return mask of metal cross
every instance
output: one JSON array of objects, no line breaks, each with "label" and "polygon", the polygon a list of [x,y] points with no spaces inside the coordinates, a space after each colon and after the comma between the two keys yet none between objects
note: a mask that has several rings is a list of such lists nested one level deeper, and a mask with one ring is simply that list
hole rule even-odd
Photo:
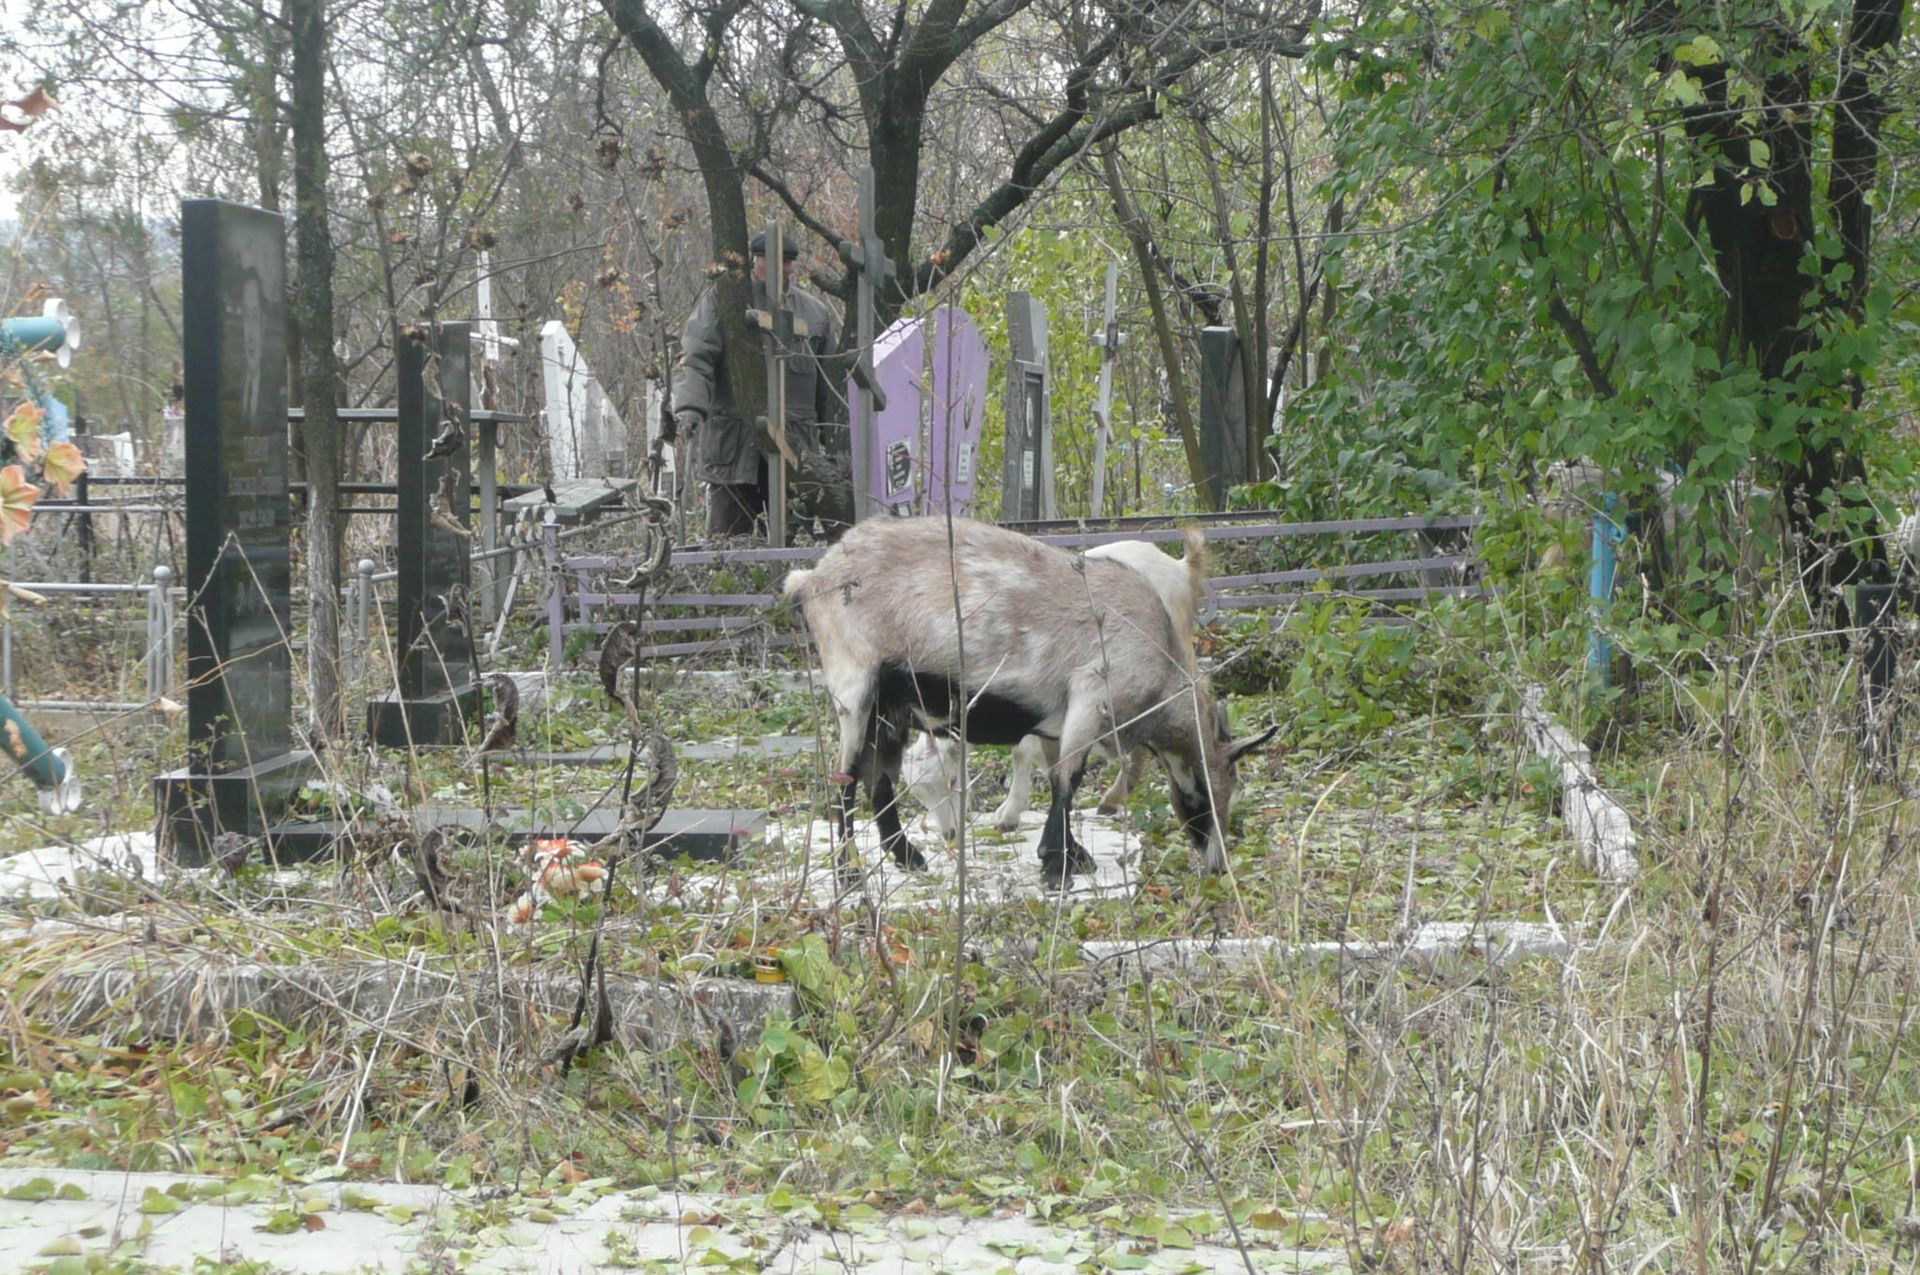
[{"label": "metal cross", "polygon": [[875,228],[875,173],[870,165],[863,168],[859,179],[859,241],[842,241],[841,248],[858,275],[856,299],[858,356],[851,373],[861,392],[857,419],[854,423],[853,469],[856,517],[865,517],[873,507],[869,485],[874,466],[875,412],[887,408],[886,397],[878,381],[872,361],[876,320],[876,290],[895,279],[896,271]]}]

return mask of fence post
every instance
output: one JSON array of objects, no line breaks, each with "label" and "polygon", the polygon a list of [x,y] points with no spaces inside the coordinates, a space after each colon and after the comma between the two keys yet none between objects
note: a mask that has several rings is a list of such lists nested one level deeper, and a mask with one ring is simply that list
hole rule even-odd
[{"label": "fence post", "polygon": [[354,631],[354,674],[357,678],[365,669],[367,662],[366,652],[370,637],[370,616],[375,564],[372,559],[364,558],[357,563],[355,589],[352,612]]},{"label": "fence post", "polygon": [[1588,666],[1601,690],[1610,685],[1612,658],[1612,643],[1603,628],[1606,621],[1605,608],[1612,602],[1617,568],[1617,548],[1626,539],[1626,528],[1612,517],[1617,504],[1617,494],[1608,493],[1600,510],[1593,515],[1590,581],[1590,631]]},{"label": "fence post", "polygon": [[550,666],[557,671],[562,665],[564,652],[563,633],[563,591],[565,586],[563,565],[559,548],[557,519],[552,506],[547,505],[543,526],[544,550],[549,579],[548,613],[550,634],[549,641]]},{"label": "fence post", "polygon": [[170,695],[172,688],[172,645],[173,613],[170,582],[173,574],[170,567],[163,564],[154,567],[151,574],[152,582],[148,595],[148,700]]},{"label": "fence post", "polygon": [[[82,583],[92,583],[92,572],[95,544],[93,520],[90,513],[83,512],[78,515],[78,536],[82,551],[81,579]],[[88,472],[83,469],[77,476],[74,483],[75,502],[84,509],[90,502],[90,480]]]},{"label": "fence post", "polygon": [[1891,698],[1895,678],[1896,646],[1893,629],[1897,621],[1895,586],[1885,562],[1874,562],[1874,579],[1855,586],[1853,620],[1862,634],[1861,655],[1861,747],[1871,762],[1884,773],[1897,759],[1897,716]]}]

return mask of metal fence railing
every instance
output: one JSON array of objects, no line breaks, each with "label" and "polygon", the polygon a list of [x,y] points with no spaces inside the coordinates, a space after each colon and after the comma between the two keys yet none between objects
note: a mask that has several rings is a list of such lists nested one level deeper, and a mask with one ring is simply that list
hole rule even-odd
[{"label": "metal fence railing", "polygon": [[15,628],[11,609],[0,615],[0,690],[22,709],[85,711],[104,713],[132,713],[152,707],[161,698],[175,695],[175,635],[181,624],[177,602],[185,599],[185,589],[172,584],[173,570],[164,564],[153,567],[148,580],[130,583],[9,582],[10,587],[42,595],[52,607],[65,598],[142,598],[146,612],[142,655],[144,699],[140,701],[65,699],[20,699],[15,697]]}]

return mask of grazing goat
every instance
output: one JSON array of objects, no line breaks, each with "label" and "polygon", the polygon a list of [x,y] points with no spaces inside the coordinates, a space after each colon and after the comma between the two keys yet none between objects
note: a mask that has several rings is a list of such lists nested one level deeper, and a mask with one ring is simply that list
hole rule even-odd
[{"label": "grazing goat", "polygon": [[895,791],[910,730],[951,728],[969,742],[1013,745],[1032,733],[1054,744],[1058,758],[1050,773],[1053,798],[1039,844],[1043,876],[1059,886],[1093,862],[1069,829],[1070,806],[1094,744],[1106,737],[1119,757],[1143,746],[1159,757],[1168,772],[1175,808],[1213,873],[1226,869],[1225,819],[1237,781],[1236,760],[1275,733],[1236,743],[1222,733],[1210,692],[1194,674],[1193,652],[1157,593],[1138,572],[1106,559],[1082,559],[1012,532],[970,520],[873,519],[856,526],[811,569],[790,572],[783,591],[803,608],[840,728],[839,821],[845,849],[851,852],[851,813],[860,781],[866,784],[884,847],[903,866],[925,865],[901,828]]},{"label": "grazing goat", "polygon": [[[1087,550],[1086,557],[1118,562],[1140,574],[1160,596],[1185,651],[1204,601],[1207,553],[1204,535],[1191,528],[1184,535],[1185,559],[1171,559],[1152,543],[1138,540],[1119,541]],[[959,795],[958,745],[942,732],[927,732],[910,750],[903,765],[907,784],[928,811],[940,836],[950,841],[957,837],[964,804]],[[1048,769],[1055,759],[1048,755],[1047,742],[1031,734],[1014,747],[1007,794],[992,816],[993,825],[1006,833],[1015,830],[1031,801],[1033,771]],[[1138,751],[1119,759],[1115,775],[1096,807],[1104,815],[1122,810],[1138,775],[1142,757]]]}]

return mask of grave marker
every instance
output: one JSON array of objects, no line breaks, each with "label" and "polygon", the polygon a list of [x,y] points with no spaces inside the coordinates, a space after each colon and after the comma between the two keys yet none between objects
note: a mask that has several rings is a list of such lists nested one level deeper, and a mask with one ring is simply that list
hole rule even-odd
[{"label": "grave marker", "polygon": [[856,520],[870,515],[883,503],[870,481],[879,463],[875,414],[888,408],[889,395],[877,376],[874,328],[877,317],[876,290],[884,287],[895,278],[895,269],[875,228],[875,175],[871,166],[865,166],[860,173],[860,238],[856,241],[843,241],[841,247],[857,274],[856,311],[857,358],[853,368],[849,399],[852,409],[852,459]]},{"label": "grave marker", "polygon": [[540,339],[546,426],[551,450],[554,480],[625,475],[627,435],[625,423],[560,321],[550,321],[541,328]]},{"label": "grave marker", "polygon": [[767,458],[769,469],[767,520],[769,547],[782,548],[787,544],[788,490],[788,467],[798,460],[786,436],[787,404],[787,380],[784,361],[797,336],[807,335],[804,321],[798,321],[787,301],[784,227],[777,219],[767,227],[765,245],[767,311],[753,313],[768,335],[766,350],[766,372],[768,388],[767,414],[761,422],[775,449]]},{"label": "grave marker", "polygon": [[1008,294],[1007,313],[1011,360],[1006,387],[1006,424],[1001,517],[1002,521],[1027,521],[1055,518],[1052,436],[1047,365],[1047,315],[1044,305],[1025,291]]},{"label": "grave marker", "polygon": [[848,386],[855,403],[852,452],[857,461],[864,456],[866,468],[853,471],[858,490],[865,493],[864,512],[911,513],[916,506],[921,458],[925,454],[922,439],[922,393],[925,350],[924,330],[919,320],[903,317],[888,327],[870,347],[872,384],[878,392],[870,396],[854,376]]},{"label": "grave marker", "polygon": [[1204,469],[1201,490],[1209,509],[1224,509],[1229,487],[1250,481],[1252,470],[1247,451],[1246,406],[1244,384],[1244,361],[1236,332],[1230,327],[1212,326],[1201,329],[1200,451]]},{"label": "grave marker", "polygon": [[[470,566],[472,537],[447,523],[471,527],[470,437],[472,428],[469,324],[440,324],[434,360],[423,343],[402,339],[398,353],[398,487],[396,519],[398,692],[373,699],[368,706],[368,735],[377,744],[388,747],[464,744],[467,720],[478,714],[481,693],[474,679]],[[425,452],[451,421],[465,437],[450,455],[427,460]]]},{"label": "grave marker", "polygon": [[285,223],[277,214],[211,200],[187,200],[181,204],[187,527],[189,765],[155,778],[155,800],[174,854],[184,862],[204,862],[218,831],[261,835],[275,822],[312,768],[311,754],[295,748],[292,721],[292,657],[289,645],[290,533],[285,333]]},{"label": "grave marker", "polygon": [[969,314],[957,306],[944,306],[936,312],[932,376],[931,417],[927,451],[928,513],[939,513],[950,507],[957,514],[966,513],[972,504],[977,478],[977,465],[984,427],[988,389],[989,359],[986,342]]}]

